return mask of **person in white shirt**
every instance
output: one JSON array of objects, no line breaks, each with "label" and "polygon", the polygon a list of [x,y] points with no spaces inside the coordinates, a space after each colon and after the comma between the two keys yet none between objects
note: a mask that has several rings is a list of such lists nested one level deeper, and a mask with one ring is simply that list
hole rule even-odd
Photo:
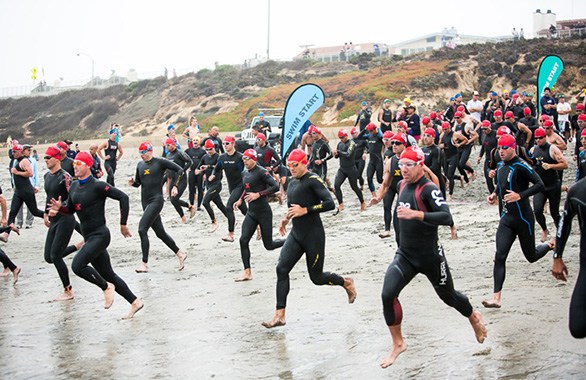
[{"label": "person in white shirt", "polygon": [[571,130],[569,120],[569,115],[572,110],[571,105],[565,101],[565,97],[563,94],[559,94],[558,97],[557,111],[558,115],[558,129],[563,135],[566,140],[571,142],[570,135],[571,137]]},{"label": "person in white shirt", "polygon": [[468,101],[467,106],[467,108],[470,114],[470,116],[479,122],[481,121],[481,113],[483,109],[483,103],[478,99],[479,97],[479,92],[474,90],[472,99]]}]

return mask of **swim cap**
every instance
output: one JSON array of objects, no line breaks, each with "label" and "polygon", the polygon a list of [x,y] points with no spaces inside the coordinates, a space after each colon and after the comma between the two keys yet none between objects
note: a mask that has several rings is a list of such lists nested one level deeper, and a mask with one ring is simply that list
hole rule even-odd
[{"label": "swim cap", "polygon": [[377,129],[377,126],[373,123],[372,122],[368,124],[366,128],[369,131],[373,131]]},{"label": "swim cap", "polygon": [[355,127],[353,127],[350,131],[351,134],[353,135],[359,133],[358,129]]},{"label": "swim cap", "polygon": [[401,133],[396,133],[391,139],[391,141],[397,141],[403,144],[407,143],[406,142],[405,137],[405,135]]},{"label": "swim cap", "polygon": [[308,133],[317,133],[318,131],[317,127],[313,126],[315,125],[310,125],[308,129]]},{"label": "swim cap", "polygon": [[402,120],[398,122],[397,126],[403,128],[403,129],[407,129],[408,128],[408,124],[403,120]]},{"label": "swim cap", "polygon": [[501,136],[510,134],[511,132],[511,130],[506,126],[500,126],[497,130],[497,136]]},{"label": "swim cap", "polygon": [[425,156],[423,152],[419,147],[409,146],[401,153],[400,158],[401,160],[406,159],[416,162],[418,164],[423,164]]},{"label": "swim cap", "polygon": [[505,118],[507,119],[512,118],[514,118],[514,113],[511,111],[507,111],[505,114]]},{"label": "swim cap", "polygon": [[481,125],[483,126],[481,127],[491,127],[491,124],[489,120],[486,120],[482,121]]},{"label": "swim cap", "polygon": [[499,109],[498,109],[494,111],[494,115],[495,117],[497,116],[502,117],[502,111]]},{"label": "swim cap", "polygon": [[542,137],[546,136],[546,132],[544,128],[540,127],[535,130],[534,137]]},{"label": "swim cap", "polygon": [[457,111],[463,112],[465,111],[465,107],[461,105],[457,107]]},{"label": "swim cap", "polygon": [[79,152],[75,157],[75,159],[84,163],[89,167],[93,166],[94,160],[90,153],[88,152]]},{"label": "swim cap", "polygon": [[46,156],[50,156],[54,158],[59,159],[60,157],[60,151],[57,147],[51,146],[50,146],[46,149],[45,154]]},{"label": "swim cap", "polygon": [[337,134],[340,139],[344,137],[347,137],[348,135],[347,131],[344,129],[339,129]]},{"label": "swim cap", "polygon": [[172,138],[167,138],[165,142],[165,145],[171,145],[176,146],[176,141]]},{"label": "swim cap", "polygon": [[503,146],[514,147],[516,146],[516,142],[514,137],[511,135],[503,135],[498,141],[498,146],[501,147]]},{"label": "swim cap", "polygon": [[578,110],[582,110],[582,112],[585,108],[584,104],[580,103],[576,105],[576,108],[577,112]]},{"label": "swim cap", "polygon": [[583,129],[580,135],[580,137],[586,137],[586,128],[584,129]]},{"label": "swim cap", "polygon": [[383,139],[393,139],[391,138],[395,135],[394,134],[392,131],[388,130],[389,131],[385,131],[383,135]]},{"label": "swim cap", "polygon": [[579,114],[577,120],[580,121],[586,121],[586,114]]},{"label": "swim cap", "polygon": [[424,134],[425,134],[435,137],[436,135],[436,133],[434,129],[432,128],[426,128],[424,132]]},{"label": "swim cap", "polygon": [[295,162],[303,164],[307,164],[307,162],[308,162],[306,153],[302,150],[298,148],[292,151],[287,158],[287,162]]},{"label": "swim cap", "polygon": [[204,145],[205,149],[210,149],[215,148],[215,146],[214,142],[210,139],[206,140],[206,141]]},{"label": "swim cap", "polygon": [[230,135],[229,135],[224,138],[225,143],[226,142],[233,143],[236,141],[234,137]]},{"label": "swim cap", "polygon": [[360,104],[363,106],[367,106],[369,104],[365,101],[364,101]]},{"label": "swim cap", "polygon": [[424,118],[423,116],[422,123],[424,125],[430,124],[428,123],[431,121],[429,117],[425,116]]},{"label": "swim cap", "polygon": [[550,120],[549,116],[547,115],[542,115],[540,118],[540,120],[544,121],[549,120]]},{"label": "swim cap", "polygon": [[255,150],[253,149],[248,149],[243,153],[243,157],[246,157],[255,161],[257,161],[257,155]]},{"label": "swim cap", "polygon": [[383,104],[390,103],[391,102],[390,99],[385,99],[383,102]]},{"label": "swim cap", "polygon": [[525,107],[523,110],[524,115],[528,115],[531,114],[531,109],[529,107]]},{"label": "swim cap", "polygon": [[442,125],[442,129],[450,129],[450,124],[447,122],[443,122]]},{"label": "swim cap", "polygon": [[435,112],[430,112],[429,117],[433,120],[437,118],[437,113]]},{"label": "swim cap", "polygon": [[543,121],[545,122],[543,123],[545,127],[551,127],[553,126],[553,122],[550,120],[545,120],[547,121]]},{"label": "swim cap", "polygon": [[459,111],[454,114],[454,118],[461,118],[462,116],[462,112]]},{"label": "swim cap", "polygon": [[68,150],[68,146],[64,141],[60,141],[55,145],[59,148],[64,150]]},{"label": "swim cap", "polygon": [[144,142],[140,144],[138,148],[139,152],[145,152],[152,151],[153,149],[152,144],[149,142]]},{"label": "swim cap", "polygon": [[171,124],[167,126],[167,131],[172,130],[170,129],[175,129],[175,126],[172,124]]},{"label": "swim cap", "polygon": [[266,141],[266,135],[262,133],[258,133],[256,136],[256,139],[260,139],[261,140]]},{"label": "swim cap", "polygon": [[13,152],[17,151],[21,151],[23,150],[23,146],[20,144],[15,144],[12,146],[12,150]]}]

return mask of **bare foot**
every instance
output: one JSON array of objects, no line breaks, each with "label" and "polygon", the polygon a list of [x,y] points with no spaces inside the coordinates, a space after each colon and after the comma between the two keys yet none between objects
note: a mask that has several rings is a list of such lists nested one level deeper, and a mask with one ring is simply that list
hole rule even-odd
[{"label": "bare foot", "polygon": [[393,347],[391,351],[388,355],[380,364],[381,368],[387,368],[393,364],[401,353],[405,352],[407,350],[407,346],[404,342],[404,341],[400,344],[393,344]]},{"label": "bare foot", "polygon": [[351,305],[355,300],[357,296],[357,293],[355,288],[353,279],[349,277],[348,278],[344,278],[344,284],[343,286],[347,293],[348,297],[348,301]]},{"label": "bare foot", "polygon": [[465,186],[465,182],[463,177],[460,177],[460,182],[461,188],[464,188]]},{"label": "bare foot", "polygon": [[470,181],[474,181],[476,178],[476,173],[474,172],[473,171],[470,175]]},{"label": "bare foot", "polygon": [[136,299],[131,305],[131,307],[129,313],[125,316],[120,319],[125,320],[127,320],[133,318],[134,315],[144,307],[144,306],[143,302],[138,299]]},{"label": "bare foot", "polygon": [[11,272],[9,268],[5,267],[3,271],[0,274],[1,277],[7,277]]},{"label": "bare foot", "polygon": [[226,237],[222,238],[223,241],[228,242],[234,242],[234,238],[233,233],[229,233]]},{"label": "bare foot", "polygon": [[5,233],[0,234],[0,241],[5,242],[9,241],[8,240],[9,234],[7,232],[3,232]]},{"label": "bare foot", "polygon": [[475,334],[477,341],[482,344],[487,336],[487,330],[483,322],[482,315],[479,311],[475,310],[469,318],[471,324]]},{"label": "bare foot", "polygon": [[181,223],[184,224],[187,222],[187,216],[185,215],[184,214],[181,218]]},{"label": "bare foot", "polygon": [[246,269],[245,268],[243,275],[235,280],[235,282],[238,282],[249,281],[253,279],[252,275],[251,270],[250,268]]},{"label": "bare foot", "polygon": [[190,219],[194,217],[196,214],[197,209],[194,205],[190,205],[189,208],[190,215]]},{"label": "bare foot", "polygon": [[489,308],[501,308],[501,304],[500,301],[493,299],[491,300],[483,300],[482,303],[484,307]]},{"label": "bare foot", "polygon": [[453,198],[451,194],[448,194],[446,198],[447,201],[450,202],[454,199]]},{"label": "bare foot", "polygon": [[109,309],[112,305],[114,301],[114,297],[115,287],[113,284],[109,283],[106,290],[104,290],[105,303],[104,306],[105,309]]},{"label": "bare foot", "polygon": [[179,265],[178,270],[181,271],[183,270],[185,265],[185,261],[187,257],[187,255],[184,251],[180,250],[176,253],[176,257],[177,256],[179,261]]},{"label": "bare foot", "polygon": [[218,228],[218,224],[215,222],[213,222],[210,227],[209,232],[210,233],[211,233],[215,232]]},{"label": "bare foot", "polygon": [[280,318],[276,316],[272,318],[271,321],[262,322],[261,325],[267,328],[272,328],[286,325],[286,322],[284,318]]},{"label": "bare foot", "polygon": [[67,287],[69,288],[65,289],[63,294],[62,294],[53,300],[56,301],[62,301],[73,300],[74,298],[73,294],[71,290],[71,287]]},{"label": "bare foot", "polygon": [[547,230],[543,230],[541,236],[541,241],[542,243],[548,240],[549,231],[546,229]]},{"label": "bare foot", "polygon": [[362,202],[360,206],[360,210],[361,212],[366,210],[367,205],[366,204],[365,202]]},{"label": "bare foot", "polygon": [[13,285],[15,285],[18,281],[19,275],[21,271],[21,269],[22,268],[18,267],[12,272],[13,274]]},{"label": "bare foot", "polygon": [[457,229],[454,224],[453,226],[450,227],[451,234],[450,239],[452,240],[456,240],[458,237],[457,233]]},{"label": "bare foot", "polygon": [[140,266],[135,269],[135,272],[138,273],[147,273],[149,270],[147,263],[141,262]]},{"label": "bare foot", "polygon": [[386,238],[391,237],[391,232],[389,231],[385,231],[381,233],[378,236],[382,239]]}]

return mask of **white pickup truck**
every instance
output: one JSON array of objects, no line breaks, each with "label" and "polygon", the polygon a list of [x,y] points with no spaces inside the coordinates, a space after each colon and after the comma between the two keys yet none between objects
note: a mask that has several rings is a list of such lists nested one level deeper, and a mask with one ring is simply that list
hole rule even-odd
[{"label": "white pickup truck", "polygon": [[[270,123],[271,128],[271,132],[267,138],[268,143],[273,146],[279,154],[281,150],[281,138],[283,122],[283,113],[284,109],[264,109],[262,107],[259,111],[265,113],[264,120]],[[249,127],[243,130],[240,134],[236,134],[236,138],[241,141],[236,145],[240,151],[244,150],[251,147],[254,147],[256,142],[255,136],[252,132],[253,126],[260,120],[260,116],[255,116],[252,120]]]}]

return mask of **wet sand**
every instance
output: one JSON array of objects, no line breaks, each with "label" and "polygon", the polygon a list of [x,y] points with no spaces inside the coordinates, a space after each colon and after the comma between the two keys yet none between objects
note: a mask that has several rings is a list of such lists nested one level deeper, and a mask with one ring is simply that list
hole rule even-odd
[{"label": "wet sand", "polygon": [[[125,179],[133,173],[139,157],[130,147],[117,172],[117,185],[131,197],[130,228],[134,237],[124,240],[118,229],[118,203],[108,200],[107,209],[112,239],[109,250],[115,270],[146,305],[131,321],[120,321],[130,306],[117,294],[111,310],[104,310],[101,290],[71,273],[75,301],[49,302],[62,291],[55,268],[42,260],[46,227],[37,218],[32,229],[23,229],[20,236],[13,235],[2,247],[22,270],[19,283],[13,287],[11,278],[0,278],[0,348],[0,376],[7,379],[128,378],[364,378],[584,378],[586,371],[586,345],[570,336],[567,325],[569,301],[578,269],[578,227],[576,221],[564,256],[571,275],[567,284],[558,283],[551,275],[551,255],[532,265],[525,261],[516,242],[509,256],[502,309],[483,309],[480,302],[492,294],[492,263],[495,229],[498,222],[497,208],[484,202],[485,183],[481,177],[466,189],[456,188],[450,207],[459,230],[459,240],[449,240],[449,227],[440,228],[440,239],[449,262],[456,288],[469,296],[473,305],[482,311],[489,335],[483,345],[476,343],[469,321],[442,303],[425,277],[418,275],[400,296],[404,311],[403,330],[408,348],[388,370],[378,368],[392,342],[383,318],[380,296],[384,274],[397,249],[393,238],[382,240],[377,236],[383,226],[381,204],[359,213],[357,200],[346,183],[343,188],[347,210],[337,216],[322,214],[327,236],[325,269],[354,279],[359,294],[355,304],[349,305],[343,288],[312,285],[303,258],[292,271],[286,326],[268,330],[259,324],[273,315],[275,304],[276,263],[279,251],[266,251],[259,240],[251,241],[253,281],[242,283],[232,281],[242,273],[238,239],[233,244],[221,241],[227,230],[227,220],[219,214],[220,229],[208,234],[209,220],[204,210],[183,226],[169,201],[162,214],[167,230],[189,255],[184,272],[177,272],[177,258],[151,233],[150,273],[138,274],[133,271],[141,259],[137,226],[141,214],[139,189],[129,188]],[[273,202],[275,234],[286,207]],[[5,196],[10,200],[6,170],[0,174]],[[330,160],[330,178],[334,178],[338,160]],[[237,213],[237,238],[243,216]],[[37,196],[40,205],[45,197]]]}]

